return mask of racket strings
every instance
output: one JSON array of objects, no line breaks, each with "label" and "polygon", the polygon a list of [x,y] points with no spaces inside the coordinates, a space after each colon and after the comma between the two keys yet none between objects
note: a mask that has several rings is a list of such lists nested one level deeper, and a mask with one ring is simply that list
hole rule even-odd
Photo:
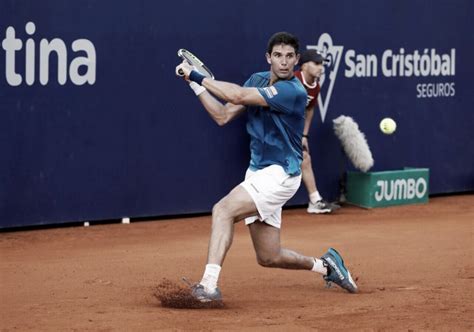
[{"label": "racket strings", "polygon": [[210,70],[206,67],[202,61],[201,61],[195,56],[190,52],[186,50],[180,50],[179,55],[179,56],[185,60],[192,66],[200,73],[205,76],[210,78],[214,78],[214,76]]}]

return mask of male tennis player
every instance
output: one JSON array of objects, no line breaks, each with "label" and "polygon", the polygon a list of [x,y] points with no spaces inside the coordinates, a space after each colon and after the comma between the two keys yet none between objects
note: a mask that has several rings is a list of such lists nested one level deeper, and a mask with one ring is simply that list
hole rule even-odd
[{"label": "male tennis player", "polygon": [[317,189],[315,177],[313,172],[309,146],[309,132],[313,117],[315,107],[320,90],[319,79],[323,72],[323,68],[324,57],[314,49],[303,51],[299,60],[300,70],[295,72],[295,76],[300,80],[306,90],[308,97],[306,105],[305,120],[302,142],[303,149],[302,174],[302,179],[308,192],[309,200],[307,212],[319,214],[332,212],[333,208],[329,203],[324,200]]},{"label": "male tennis player", "polygon": [[[294,75],[293,70],[299,59],[299,43],[296,37],[286,32],[278,32],[269,39],[266,58],[270,66],[270,71],[253,74],[242,87],[235,84],[206,78],[191,66],[184,62],[176,67],[176,73],[183,72],[185,79],[195,83],[192,87],[210,116],[220,125],[224,125],[246,110],[248,115],[247,130],[250,136],[251,159],[244,181],[233,189],[213,207],[211,236],[209,244],[207,263],[201,283],[192,286],[192,295],[201,302],[222,301],[222,296],[217,284],[222,265],[233,239],[234,223],[244,219],[249,228],[259,264],[265,267],[275,267],[289,269],[304,269],[322,274],[327,282],[333,282],[352,293],[357,292],[357,287],[344,265],[342,257],[332,248],[320,258],[305,256],[280,246],[280,231],[282,206],[296,193],[301,181],[302,146],[301,142],[304,125],[304,117],[307,95],[302,85]],[[216,97],[227,102],[223,105]]]}]

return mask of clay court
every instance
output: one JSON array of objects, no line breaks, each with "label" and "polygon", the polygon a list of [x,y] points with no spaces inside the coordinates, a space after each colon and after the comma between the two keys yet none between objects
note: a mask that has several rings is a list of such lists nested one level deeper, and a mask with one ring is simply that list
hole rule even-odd
[{"label": "clay court", "polygon": [[49,330],[107,331],[120,330],[311,330],[442,330],[465,331],[474,329],[474,195],[458,195],[431,198],[429,204],[394,207],[369,210],[347,205],[333,214],[320,216],[308,215],[303,208],[284,210],[283,245],[310,255],[321,255],[332,245],[341,252],[359,285],[360,294],[351,295],[335,287],[327,289],[321,277],[311,272],[266,269],[257,265],[248,231],[242,223],[236,226],[235,239],[221,274],[220,283],[225,303],[225,308],[200,310],[163,308],[153,294],[157,285],[165,278],[179,283],[183,275],[196,282],[200,279],[205,262],[211,216],[141,222],[133,222],[129,225],[109,224],[0,233],[1,264],[1,331]]}]

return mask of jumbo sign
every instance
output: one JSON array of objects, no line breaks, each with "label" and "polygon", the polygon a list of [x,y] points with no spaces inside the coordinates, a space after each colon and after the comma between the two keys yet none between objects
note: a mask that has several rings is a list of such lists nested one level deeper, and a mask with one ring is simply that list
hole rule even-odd
[{"label": "jumbo sign", "polygon": [[363,173],[359,172],[348,172],[347,183],[347,198],[348,202],[368,208],[395,205],[419,203],[424,203],[428,202],[429,188],[429,169],[423,168],[407,168],[402,170]]}]

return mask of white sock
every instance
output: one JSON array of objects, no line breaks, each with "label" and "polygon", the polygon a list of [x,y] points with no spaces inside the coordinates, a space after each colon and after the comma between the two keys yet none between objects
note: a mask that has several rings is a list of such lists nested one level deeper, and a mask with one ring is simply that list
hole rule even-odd
[{"label": "white sock", "polygon": [[221,266],[220,266],[216,264],[207,264],[205,270],[203,277],[200,283],[200,284],[204,286],[205,290],[208,292],[214,292],[214,291],[217,287],[217,283],[221,269]]},{"label": "white sock", "polygon": [[314,263],[313,267],[311,271],[319,273],[323,275],[327,275],[327,268],[324,264],[322,260],[317,258],[314,258]]},{"label": "white sock", "polygon": [[322,200],[322,198],[319,192],[317,191],[316,191],[309,195],[310,200],[313,204],[321,200]]}]

